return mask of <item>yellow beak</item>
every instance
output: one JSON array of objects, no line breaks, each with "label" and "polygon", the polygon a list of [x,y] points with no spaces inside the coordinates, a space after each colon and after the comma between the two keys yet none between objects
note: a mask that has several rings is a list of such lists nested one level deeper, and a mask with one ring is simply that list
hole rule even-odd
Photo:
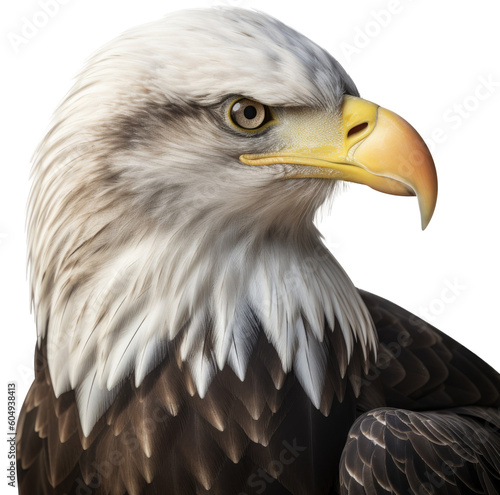
[{"label": "yellow beak", "polygon": [[[263,165],[282,164],[299,165],[296,170],[283,178],[324,178],[348,181],[367,185],[378,191],[398,195],[417,195],[421,214],[422,229],[426,228],[434,211],[437,198],[437,177],[433,160],[428,149],[423,140],[411,125],[394,113],[370,102],[356,97],[344,96],[341,119],[334,119],[335,132],[324,132],[321,138],[322,133],[310,133],[315,136],[310,142],[294,139],[277,152],[239,156],[242,162],[249,165]],[[296,136],[307,135],[304,130],[295,128],[292,134]],[[307,126],[311,127],[311,120],[307,118]]]}]

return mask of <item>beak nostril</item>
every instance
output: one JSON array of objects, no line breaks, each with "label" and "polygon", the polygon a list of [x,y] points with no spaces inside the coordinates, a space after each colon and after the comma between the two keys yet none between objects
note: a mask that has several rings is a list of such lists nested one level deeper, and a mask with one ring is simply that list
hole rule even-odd
[{"label": "beak nostril", "polygon": [[348,131],[347,136],[348,138],[357,133],[359,133],[363,131],[368,127],[368,123],[366,122],[365,122],[355,126]]}]

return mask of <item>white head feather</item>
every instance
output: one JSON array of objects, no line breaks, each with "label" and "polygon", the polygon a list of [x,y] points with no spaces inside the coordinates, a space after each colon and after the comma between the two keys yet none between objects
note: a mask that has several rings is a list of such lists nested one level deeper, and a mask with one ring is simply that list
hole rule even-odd
[{"label": "white head feather", "polygon": [[[350,352],[357,341],[366,354],[375,344],[371,318],[350,280],[322,243],[313,222],[315,212],[333,190],[335,180],[280,180],[288,170],[285,166],[253,167],[242,164],[237,156],[283,145],[272,130],[250,139],[235,132],[227,122],[227,107],[236,95],[244,95],[276,108],[291,107],[338,113],[343,93],[358,94],[351,80],[335,60],[308,39],[264,14],[238,9],[211,9],[179,12],[121,35],[92,58],[54,117],[54,125],[37,152],[29,211],[29,253],[32,289],[40,345],[46,345],[48,364],[56,396],[74,388],[85,435],[113,401],[123,379],[133,374],[137,387],[166,354],[168,343],[178,338],[181,358],[189,366],[199,394],[203,397],[216,371],[227,364],[243,379],[256,336],[253,323],[256,318],[278,353],[285,371],[294,370],[313,403],[318,405],[325,372],[323,337],[326,319],[332,329],[336,318]],[[311,369],[303,363],[311,358],[316,366]]]}]

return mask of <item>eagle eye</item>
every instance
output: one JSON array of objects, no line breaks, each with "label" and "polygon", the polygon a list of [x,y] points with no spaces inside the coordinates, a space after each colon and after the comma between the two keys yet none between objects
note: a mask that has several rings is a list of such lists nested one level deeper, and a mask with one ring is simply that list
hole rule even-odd
[{"label": "eagle eye", "polygon": [[230,121],[237,127],[243,130],[252,131],[260,129],[273,119],[270,108],[256,101],[245,98],[239,98],[231,105],[229,113]]}]

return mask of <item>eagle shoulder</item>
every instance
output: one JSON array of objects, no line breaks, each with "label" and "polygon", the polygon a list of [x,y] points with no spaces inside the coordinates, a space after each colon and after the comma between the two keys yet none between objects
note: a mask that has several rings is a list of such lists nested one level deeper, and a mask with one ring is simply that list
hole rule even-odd
[{"label": "eagle shoulder", "polygon": [[379,349],[376,362],[372,362],[368,373],[363,379],[358,405],[359,409],[363,411],[385,406],[409,409],[417,411],[474,405],[496,407],[500,406],[500,374],[472,352],[445,334],[415,315],[389,301],[365,291],[359,291],[373,319],[379,340]]}]

